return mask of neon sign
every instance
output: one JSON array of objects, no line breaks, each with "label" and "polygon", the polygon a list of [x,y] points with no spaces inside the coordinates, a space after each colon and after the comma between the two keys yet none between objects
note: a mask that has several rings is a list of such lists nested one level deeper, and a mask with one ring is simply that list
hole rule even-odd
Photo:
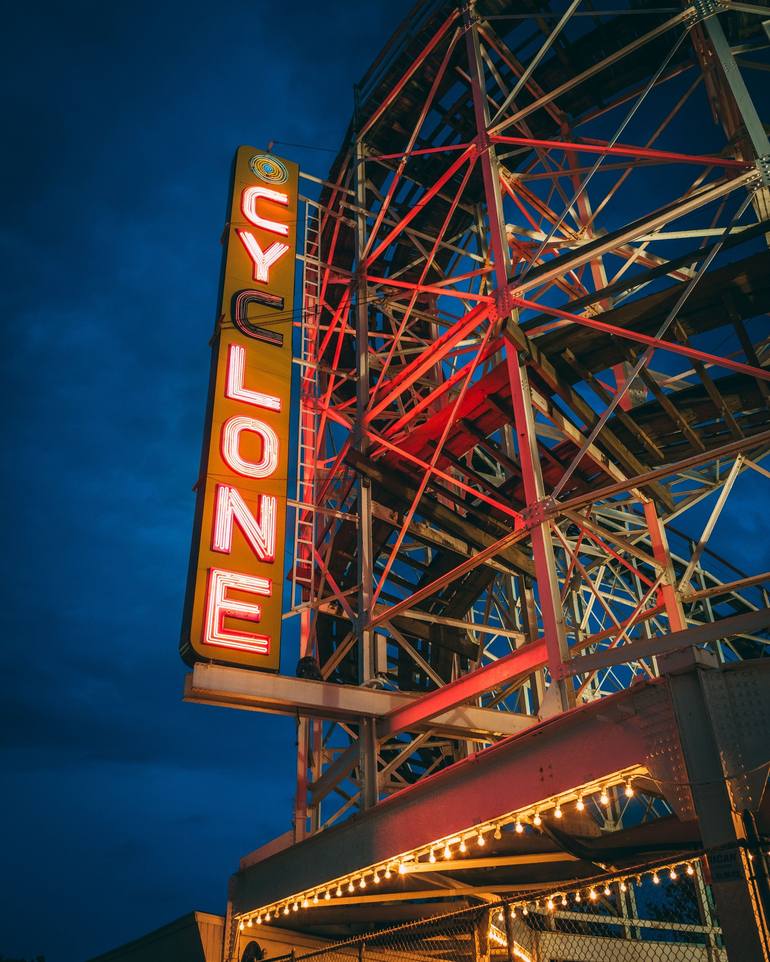
[{"label": "neon sign", "polygon": [[298,166],[247,147],[240,147],[236,155],[224,257],[219,316],[213,342],[211,379],[184,619],[180,649],[186,661],[216,660],[269,670],[279,670],[291,372],[291,316],[293,305]]}]

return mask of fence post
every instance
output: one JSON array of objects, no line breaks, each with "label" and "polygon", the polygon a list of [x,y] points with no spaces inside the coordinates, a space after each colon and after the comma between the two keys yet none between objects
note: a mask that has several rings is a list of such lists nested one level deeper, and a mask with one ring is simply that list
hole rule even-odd
[{"label": "fence post", "polygon": [[505,928],[508,962],[515,962],[513,952],[513,946],[514,940],[512,923],[511,921],[510,906],[506,903],[502,908]]}]

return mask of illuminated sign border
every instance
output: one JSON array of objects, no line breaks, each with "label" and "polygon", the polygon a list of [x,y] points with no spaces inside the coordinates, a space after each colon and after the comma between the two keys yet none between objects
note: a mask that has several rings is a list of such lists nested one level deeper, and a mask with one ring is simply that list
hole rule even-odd
[{"label": "illuminated sign border", "polygon": [[294,293],[298,188],[298,165],[248,147],[240,147],[236,153],[220,286],[220,313],[213,340],[210,384],[180,651],[187,663],[212,660],[275,671],[279,670],[282,615],[292,353],[292,317]]}]

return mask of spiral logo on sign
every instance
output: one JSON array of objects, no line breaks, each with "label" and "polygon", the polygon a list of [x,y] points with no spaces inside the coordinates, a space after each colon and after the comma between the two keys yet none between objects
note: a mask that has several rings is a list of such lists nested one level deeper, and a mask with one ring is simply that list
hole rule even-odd
[{"label": "spiral logo on sign", "polygon": [[270,155],[261,154],[253,156],[249,162],[250,168],[257,178],[265,182],[271,184],[282,184],[286,182],[288,178],[288,171],[282,162],[276,158]]}]

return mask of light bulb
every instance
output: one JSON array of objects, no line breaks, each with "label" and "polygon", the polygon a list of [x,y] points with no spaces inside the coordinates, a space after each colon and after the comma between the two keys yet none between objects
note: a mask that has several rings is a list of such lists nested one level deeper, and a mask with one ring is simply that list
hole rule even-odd
[{"label": "light bulb", "polygon": [[501,826],[499,824],[495,826],[493,836],[495,840],[500,840],[502,836]]},{"label": "light bulb", "polygon": [[578,811],[582,812],[585,808],[585,804],[583,800],[582,796],[579,796],[577,800],[576,807]]},{"label": "light bulb", "polygon": [[398,867],[398,870],[399,874],[406,874],[407,870],[405,863],[400,863]]},{"label": "light bulb", "polygon": [[657,885],[658,884],[660,883],[660,878],[657,872],[657,871],[653,874],[652,879],[653,883]]},{"label": "light bulb", "polygon": [[547,901],[547,907],[549,911],[553,911],[555,906],[553,901],[550,897]]},{"label": "light bulb", "polygon": [[559,804],[558,803],[554,811],[554,815],[556,819],[561,819],[562,817],[562,810]]},{"label": "light bulb", "polygon": [[309,906],[309,902],[307,898],[305,897],[302,902],[302,908],[306,908]]},{"label": "light bulb", "polygon": [[464,838],[462,838],[459,846],[459,850],[462,854],[463,853],[467,852],[467,848],[466,843]]},{"label": "light bulb", "polygon": [[679,877],[674,867],[672,867],[669,873],[671,880],[675,880]]},{"label": "light bulb", "polygon": [[580,903],[582,899],[581,900],[581,895],[579,891],[575,893],[575,901],[576,903]]},{"label": "light bulb", "polygon": [[567,906],[568,902],[566,895],[563,895],[561,901],[561,905],[563,906]]},{"label": "light bulb", "polygon": [[385,879],[390,879],[392,875],[390,865],[388,865],[384,874]]},{"label": "light bulb", "polygon": [[480,830],[477,839],[477,845],[481,847],[485,846],[485,839],[483,834]]},{"label": "light bulb", "polygon": [[265,921],[268,922],[271,920],[271,914],[268,910],[267,914],[266,912]]},{"label": "light bulb", "polygon": [[540,812],[536,812],[533,819],[533,824],[537,827],[539,827],[542,823],[542,819],[539,813]]},{"label": "light bulb", "polygon": [[373,876],[373,880],[374,884],[378,884],[380,883],[380,879],[379,872],[375,871]]},{"label": "light bulb", "polygon": [[515,919],[516,917],[516,911],[515,907],[511,907],[510,914],[512,916],[510,917]]},{"label": "light bulb", "polygon": [[331,899],[331,894],[330,890],[326,889],[324,896],[324,900],[328,900],[327,901]]},{"label": "light bulb", "polygon": [[354,891],[354,884],[352,880],[352,878],[349,882],[348,887],[348,892],[352,894]]},{"label": "light bulb", "polygon": [[[364,877],[362,876],[360,881],[359,884],[359,888],[361,889],[365,889],[366,887],[366,881]],[[405,871],[405,869],[402,865],[399,869]]]},{"label": "light bulb", "polygon": [[343,893],[341,885],[338,884],[335,895],[338,897],[341,897]]},{"label": "light bulb", "polygon": [[610,887],[606,884],[604,888],[603,893],[605,896],[609,896],[611,893]]},{"label": "light bulb", "polygon": [[609,796],[606,789],[602,789],[600,797],[600,803],[605,806],[609,804]]},{"label": "light bulb", "polygon": [[619,885],[619,887],[620,891],[625,893],[627,890],[627,885],[625,881],[621,881]]},{"label": "light bulb", "polygon": [[430,863],[434,863],[436,862],[436,858],[435,853],[433,849],[430,850],[429,861]]},{"label": "light bulb", "polygon": [[452,852],[450,847],[448,843],[447,843],[443,851],[443,858],[445,859],[449,859],[451,858]]},{"label": "light bulb", "polygon": [[630,781],[626,783],[624,793],[627,798],[631,798],[634,794],[634,790],[632,785]]},{"label": "light bulb", "polygon": [[284,908],[284,910],[283,914],[285,915],[289,915],[290,910],[288,904],[286,904]]},{"label": "light bulb", "polygon": [[242,931],[244,930],[244,924],[242,920],[239,924],[239,930]]},{"label": "light bulb", "polygon": [[250,929],[253,925],[253,921],[252,918],[249,918],[247,924],[247,925]]},{"label": "light bulb", "polygon": [[259,925],[263,924],[262,923],[262,917],[260,916],[258,916],[256,920],[256,924]]},{"label": "light bulb", "polygon": [[294,901],[296,902],[293,905],[293,911],[296,912],[299,910],[299,906],[298,902]]},{"label": "light bulb", "polygon": [[[315,906],[319,903],[318,892],[314,893],[312,901]],[[336,894],[341,894],[341,891],[338,887],[338,893]]]},{"label": "light bulb", "polygon": [[515,824],[515,832],[518,834],[522,834],[524,830],[524,829],[523,825],[520,820],[517,819],[516,823]]},{"label": "light bulb", "polygon": [[596,892],[593,888],[589,891],[589,899],[592,901],[596,901],[598,897],[598,896]]},{"label": "light bulb", "polygon": [[528,916],[528,907],[525,905],[522,910],[522,914],[526,916],[527,914]]},{"label": "light bulb", "polygon": [[692,864],[688,863],[686,869],[686,871],[687,875],[692,876],[695,874],[695,870]]}]

